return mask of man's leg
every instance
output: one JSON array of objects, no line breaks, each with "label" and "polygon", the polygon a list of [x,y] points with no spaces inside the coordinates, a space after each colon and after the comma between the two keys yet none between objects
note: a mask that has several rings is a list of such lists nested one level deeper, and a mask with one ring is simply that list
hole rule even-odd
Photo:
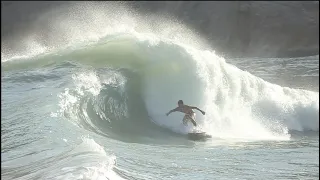
[{"label": "man's leg", "polygon": [[196,122],[193,118],[189,118],[191,122],[192,122],[194,126],[197,126]]},{"label": "man's leg", "polygon": [[192,122],[194,126],[197,126],[197,124],[195,120],[194,121],[195,116],[194,113],[191,117],[191,115],[186,115],[186,118]]},{"label": "man's leg", "polygon": [[197,122],[195,120],[196,118],[196,114],[194,113],[190,116],[190,120],[194,126],[197,126]]},{"label": "man's leg", "polygon": [[186,125],[187,125],[188,119],[187,115],[185,115],[183,119],[183,124]]}]

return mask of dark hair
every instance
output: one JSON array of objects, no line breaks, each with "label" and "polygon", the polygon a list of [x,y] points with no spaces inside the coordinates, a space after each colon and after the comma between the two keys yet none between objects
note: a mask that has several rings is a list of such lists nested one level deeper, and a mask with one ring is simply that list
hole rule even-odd
[{"label": "dark hair", "polygon": [[184,101],[180,100],[179,99],[178,104],[183,104],[183,102]]}]

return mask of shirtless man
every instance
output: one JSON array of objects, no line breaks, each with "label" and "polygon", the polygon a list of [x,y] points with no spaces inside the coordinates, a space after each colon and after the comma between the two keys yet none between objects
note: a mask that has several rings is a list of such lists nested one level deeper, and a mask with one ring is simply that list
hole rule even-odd
[{"label": "shirtless man", "polygon": [[167,114],[166,112],[167,117],[170,113],[177,111],[184,113],[185,113],[185,115],[183,119],[183,124],[186,125],[188,120],[189,120],[194,124],[192,125],[197,126],[195,119],[195,112],[191,109],[196,109],[202,113],[204,116],[205,114],[205,112],[201,110],[197,107],[187,106],[189,105],[184,105],[182,100],[179,100],[178,103],[178,107],[172,110],[170,110]]}]

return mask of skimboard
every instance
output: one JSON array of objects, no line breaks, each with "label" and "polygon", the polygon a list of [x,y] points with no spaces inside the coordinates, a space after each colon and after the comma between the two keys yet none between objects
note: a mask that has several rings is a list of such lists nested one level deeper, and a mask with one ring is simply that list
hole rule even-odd
[{"label": "skimboard", "polygon": [[204,132],[192,132],[187,134],[188,138],[188,139],[196,141],[199,140],[205,140],[212,137],[210,136],[212,135],[209,135]]}]

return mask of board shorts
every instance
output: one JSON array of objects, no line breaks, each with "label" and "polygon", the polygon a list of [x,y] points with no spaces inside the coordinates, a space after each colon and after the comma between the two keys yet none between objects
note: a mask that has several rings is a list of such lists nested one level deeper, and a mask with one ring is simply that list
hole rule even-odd
[{"label": "board shorts", "polygon": [[194,113],[190,114],[186,114],[183,119],[183,124],[186,125],[187,125],[187,122],[193,120],[195,121],[196,114]]}]

